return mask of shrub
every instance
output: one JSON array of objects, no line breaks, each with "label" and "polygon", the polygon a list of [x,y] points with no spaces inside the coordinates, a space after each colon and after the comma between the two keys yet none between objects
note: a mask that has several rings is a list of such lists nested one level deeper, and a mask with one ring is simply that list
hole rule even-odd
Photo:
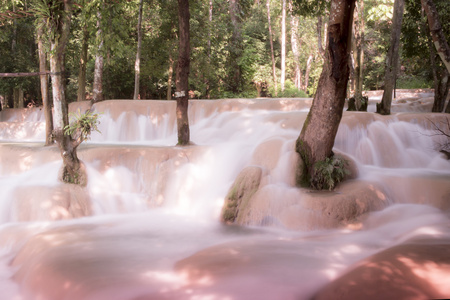
[{"label": "shrub", "polygon": [[314,175],[310,182],[311,186],[316,189],[320,190],[327,189],[331,191],[335,188],[335,186],[345,178],[345,176],[350,174],[350,172],[347,168],[348,162],[344,159],[338,157],[333,156],[333,157],[324,159],[326,160],[316,162],[314,166]]}]

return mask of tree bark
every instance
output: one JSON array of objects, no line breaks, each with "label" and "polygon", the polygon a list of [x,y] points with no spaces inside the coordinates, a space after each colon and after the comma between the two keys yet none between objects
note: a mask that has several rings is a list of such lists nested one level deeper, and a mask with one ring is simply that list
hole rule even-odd
[{"label": "tree bark", "polygon": [[136,56],[135,67],[135,86],[133,99],[136,100],[139,98],[139,94],[140,68],[141,46],[142,42],[142,22],[143,4],[143,0],[140,0],[139,9],[139,15],[137,28],[138,32],[138,40]]},{"label": "tree bark", "polygon": [[404,0],[395,0],[394,5],[394,10],[391,33],[390,42],[390,46],[387,55],[385,65],[384,90],[382,98],[381,103],[377,104],[377,113],[384,115],[388,115],[390,114],[392,99],[392,95],[395,85],[398,70],[399,58],[400,36],[403,16],[404,6]]},{"label": "tree bark", "polygon": [[[88,48],[89,32],[87,26],[87,22],[85,19],[82,30],[82,41],[81,39],[82,44],[80,56],[80,64],[78,78],[77,101],[86,101],[86,70],[88,55]],[[81,12],[84,14],[84,18],[86,18],[86,12]],[[84,0],[82,4],[84,6],[85,2]]]},{"label": "tree bark", "polygon": [[286,62],[286,0],[282,0],[282,11],[281,32],[281,80],[280,78],[281,91],[284,91],[285,87],[285,82]]},{"label": "tree bark", "polygon": [[[45,137],[46,135],[45,144],[47,146],[53,144],[53,139],[52,135],[53,127],[52,113],[52,109],[51,105],[49,101],[48,90],[48,75],[46,74],[44,75],[40,75],[40,83],[41,95],[43,104],[45,121]],[[38,51],[39,63],[39,71],[47,73],[46,62],[47,61],[43,43],[43,28],[44,24],[38,25],[37,34]]]},{"label": "tree bark", "polygon": [[311,184],[314,184],[315,178],[315,165],[317,161],[322,161],[331,156],[335,138],[342,115],[345,102],[346,93],[349,76],[349,67],[348,65],[351,43],[353,12],[355,4],[355,0],[331,0],[330,19],[328,29],[328,43],[326,49],[326,57],[322,73],[319,80],[318,89],[315,95],[310,111],[304,124],[300,135],[296,143],[296,150],[300,155],[303,161],[305,170],[304,175],[303,182],[307,181]]},{"label": "tree bark", "polygon": [[273,75],[274,86],[275,92],[275,96],[277,96],[277,88],[278,90],[277,83],[276,70],[274,54],[273,37],[271,24],[270,11],[270,0],[267,0],[266,6],[267,8],[268,23],[269,33],[269,38],[271,50],[272,69]]},{"label": "tree bark", "polygon": [[179,52],[176,73],[176,95],[175,95],[177,103],[176,112],[177,118],[178,140],[178,145],[188,145],[190,141],[190,136],[188,116],[188,85],[190,61],[190,28],[189,21],[190,17],[189,6],[189,0],[178,0],[179,31]]},{"label": "tree bark", "polygon": [[93,89],[93,102],[103,101],[103,69],[104,65],[103,48],[104,43],[102,25],[102,15],[100,9],[97,12],[97,37],[99,40],[99,44],[97,50],[95,62],[94,76]]}]

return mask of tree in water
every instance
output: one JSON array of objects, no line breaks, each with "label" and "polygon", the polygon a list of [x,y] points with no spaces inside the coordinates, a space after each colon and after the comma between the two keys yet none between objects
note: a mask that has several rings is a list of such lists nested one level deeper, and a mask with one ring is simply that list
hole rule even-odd
[{"label": "tree in water", "polygon": [[81,165],[76,153],[76,149],[80,142],[73,139],[71,135],[67,135],[64,131],[69,124],[68,113],[68,104],[65,95],[64,72],[64,55],[70,32],[72,5],[71,0],[61,0],[57,1],[47,0],[38,0],[35,2],[37,14],[40,19],[42,24],[46,24],[50,49],[49,53],[50,67],[52,82],[52,90],[54,111],[53,116],[53,135],[60,150],[63,161],[63,165],[62,180],[67,183],[83,184],[85,177],[81,169]]},{"label": "tree in water", "polygon": [[389,115],[391,107],[392,99],[392,95],[396,80],[398,69],[400,37],[403,16],[404,6],[404,0],[395,0],[394,5],[394,10],[390,42],[390,46],[387,55],[386,60],[385,67],[384,90],[382,98],[381,103],[377,104],[377,113],[384,115]]},{"label": "tree in water", "polygon": [[328,43],[326,49],[326,58],[319,81],[318,88],[313,101],[310,111],[304,124],[300,135],[296,143],[296,150],[300,155],[304,163],[304,169],[302,182],[308,181],[311,186],[315,186],[316,176],[316,163],[323,161],[332,157],[333,155],[332,149],[340,121],[342,117],[349,77],[349,67],[348,65],[351,45],[352,25],[353,13],[355,5],[355,0],[332,0],[331,3],[329,24],[327,33],[328,35]]},{"label": "tree in water", "polygon": [[179,52],[176,73],[176,91],[175,95],[177,104],[176,109],[178,136],[178,145],[188,145],[190,141],[190,136],[188,116],[188,85],[190,61],[190,30],[189,21],[190,17],[189,6],[189,0],[178,0],[179,30]]}]

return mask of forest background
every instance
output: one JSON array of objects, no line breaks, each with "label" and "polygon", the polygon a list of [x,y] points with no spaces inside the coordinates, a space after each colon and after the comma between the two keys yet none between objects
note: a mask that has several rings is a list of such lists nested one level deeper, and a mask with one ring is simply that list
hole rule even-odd
[{"label": "forest background", "polygon": [[[312,97],[316,90],[323,63],[328,11],[320,5],[328,1],[312,1],[313,5],[307,8],[299,7],[290,0],[283,1],[261,0],[190,0],[191,56],[189,88],[191,98],[209,99],[241,97],[245,98],[266,97]],[[69,102],[93,98],[96,63],[100,57],[104,61],[101,80],[101,99],[133,99],[135,84],[136,60],[140,27],[142,32],[139,69],[139,99],[172,99],[175,88],[175,70],[178,52],[178,13],[176,0],[79,0],[74,3],[70,35],[65,54],[65,73],[66,96]],[[433,88],[435,79],[446,70],[437,57],[427,29],[426,16],[422,11],[420,0],[406,0],[402,28],[400,55],[400,67],[395,88]],[[0,73],[39,72],[39,61],[37,39],[38,28],[33,7],[33,0],[5,0],[0,6]],[[389,45],[394,0],[367,0],[357,2],[355,13],[355,26],[354,35],[362,34],[362,73],[363,90],[383,89],[384,63]],[[39,76],[0,78],[0,91],[3,107],[17,107],[29,105],[42,105]],[[450,3],[446,0],[434,0],[448,41],[450,37]],[[353,38],[352,64],[348,96],[355,90],[357,54],[357,38]],[[138,25],[140,4],[142,7],[142,24]]]}]

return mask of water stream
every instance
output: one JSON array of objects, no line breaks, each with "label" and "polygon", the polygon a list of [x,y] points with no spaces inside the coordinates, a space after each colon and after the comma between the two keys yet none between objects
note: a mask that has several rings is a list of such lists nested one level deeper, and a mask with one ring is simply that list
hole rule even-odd
[{"label": "water stream", "polygon": [[[434,148],[445,139],[437,135],[426,119],[441,120],[437,114],[401,113],[383,117],[370,113],[345,113],[336,140],[335,149],[353,159],[358,169],[358,180],[375,184],[382,188],[387,205],[385,209],[368,214],[360,223],[333,229],[318,223],[308,230],[292,230],[273,206],[266,215],[273,221],[267,223],[249,222],[252,226],[224,225],[218,220],[228,189],[244,167],[257,165],[264,169],[263,189],[272,202],[297,201],[302,197],[293,183],[293,148],[310,105],[310,99],[238,100],[192,101],[190,107],[191,139],[195,144],[186,148],[176,147],[175,103],[164,101],[106,101],[95,105],[94,109],[101,114],[100,133],[93,134],[92,139],[80,147],[79,154],[86,166],[89,183],[85,189],[69,188],[57,181],[61,163],[56,147],[43,148],[44,127],[42,112],[36,109],[2,112],[0,116],[0,276],[0,299],[23,300],[60,300],[231,299],[308,299],[322,287],[353,267],[361,260],[385,249],[413,240],[435,241],[450,244],[450,162]],[[88,199],[88,206],[70,207],[72,214],[82,216],[85,210],[93,215],[73,219],[64,206],[68,197],[73,200]]]}]

